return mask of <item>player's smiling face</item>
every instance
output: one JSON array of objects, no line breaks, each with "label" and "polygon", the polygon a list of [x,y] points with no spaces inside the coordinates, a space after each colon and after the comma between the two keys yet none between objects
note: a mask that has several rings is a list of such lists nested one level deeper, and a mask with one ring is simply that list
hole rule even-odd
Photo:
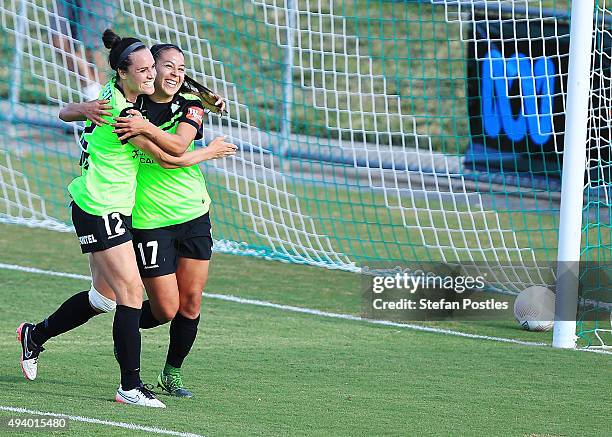
[{"label": "player's smiling face", "polygon": [[183,54],[175,49],[170,48],[162,51],[157,58],[156,63],[157,76],[155,82],[156,95],[165,100],[170,99],[179,91],[185,80],[185,67]]},{"label": "player's smiling face", "polygon": [[156,75],[155,62],[149,49],[144,50],[139,50],[130,54],[130,58],[131,64],[126,71],[120,70],[119,72],[121,80],[121,84],[128,99],[133,101],[133,98],[140,94],[152,95],[155,91],[155,79]]}]

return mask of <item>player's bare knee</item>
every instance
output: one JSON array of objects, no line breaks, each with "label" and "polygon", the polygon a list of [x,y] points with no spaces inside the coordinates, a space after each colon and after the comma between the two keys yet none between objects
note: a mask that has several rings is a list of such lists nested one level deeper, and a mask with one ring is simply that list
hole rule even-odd
[{"label": "player's bare knee", "polygon": [[163,324],[169,322],[175,318],[178,308],[176,307],[166,306],[168,307],[161,308],[158,315],[157,316],[159,322]]},{"label": "player's bare knee", "polygon": [[171,312],[164,312],[160,317],[160,318],[159,322],[163,324],[167,323],[171,321],[172,321],[176,314],[177,313],[172,314]]},{"label": "player's bare knee", "polygon": [[159,322],[163,324],[171,321],[175,317],[177,312],[179,308],[179,304],[178,299],[168,299],[163,301],[155,300],[151,300],[151,310],[155,319]]},{"label": "player's bare knee", "polygon": [[141,308],[143,295],[144,287],[141,282],[134,282],[130,283],[123,283],[114,288],[117,304],[127,306],[134,308]]},{"label": "player's bare knee", "polygon": [[188,318],[194,319],[197,318],[200,313],[201,309],[201,296],[198,292],[198,294],[194,294],[182,299],[179,310],[181,314]]}]

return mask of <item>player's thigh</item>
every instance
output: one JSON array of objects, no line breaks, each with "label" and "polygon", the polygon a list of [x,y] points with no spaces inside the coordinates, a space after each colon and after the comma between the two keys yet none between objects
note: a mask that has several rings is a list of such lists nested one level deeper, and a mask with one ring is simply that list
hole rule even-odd
[{"label": "player's thigh", "polygon": [[[138,269],[131,241],[100,251],[95,252],[90,255],[93,278],[101,278],[108,284],[115,294],[116,300],[118,304],[137,307],[141,307],[143,286]],[[94,287],[98,287],[99,284],[94,279]]]},{"label": "player's thigh", "polygon": [[89,255],[89,261],[90,269],[92,276],[92,283],[95,289],[101,294],[106,297],[110,299],[115,300],[115,293],[110,285],[102,275],[98,268],[93,261],[91,252]]},{"label": "player's thigh", "polygon": [[178,260],[178,265],[176,273],[177,282],[179,287],[179,292],[190,290],[198,290],[201,292],[207,283],[210,260],[205,260],[181,257]]},{"label": "player's thigh", "polygon": [[209,214],[207,213],[182,225],[177,247],[178,256],[177,281],[179,285],[180,301],[179,312],[190,319],[196,317],[200,312],[202,296],[202,292],[208,278],[208,269],[212,251],[213,243],[211,235],[211,226]]},{"label": "player's thigh", "polygon": [[179,308],[179,291],[176,276],[173,272],[172,274],[154,277],[143,278],[144,285],[150,302],[152,312],[155,318],[160,322],[164,323],[173,319]]},{"label": "player's thigh", "polygon": [[179,311],[185,316],[189,318],[194,318],[198,316],[201,309],[202,293],[207,281],[210,261],[190,258],[179,257],[178,266],[176,274],[179,291],[180,302]]},{"label": "player's thigh", "polygon": [[177,225],[153,229],[133,229],[133,245],[140,273],[144,283],[150,302],[153,314],[158,321],[165,322],[174,318],[178,309],[179,303],[178,288],[175,273],[177,265],[177,256],[176,243]]}]

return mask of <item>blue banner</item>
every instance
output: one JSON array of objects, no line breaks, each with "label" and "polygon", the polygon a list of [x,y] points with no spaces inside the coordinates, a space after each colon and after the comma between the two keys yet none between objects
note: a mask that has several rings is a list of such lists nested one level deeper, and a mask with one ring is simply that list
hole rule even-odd
[{"label": "blue banner", "polygon": [[550,20],[504,20],[503,24],[496,20],[477,20],[473,30],[476,38],[468,46],[468,105],[470,120],[471,145],[466,156],[466,166],[480,170],[509,172],[558,177],[560,173],[561,157],[556,151],[563,151],[564,111],[563,97],[568,68],[569,38],[556,36],[570,33],[567,25]]}]

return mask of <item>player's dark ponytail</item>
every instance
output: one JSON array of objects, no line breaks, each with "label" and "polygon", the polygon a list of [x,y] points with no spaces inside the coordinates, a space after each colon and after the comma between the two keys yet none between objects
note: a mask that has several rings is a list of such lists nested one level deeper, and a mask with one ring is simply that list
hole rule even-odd
[{"label": "player's dark ponytail", "polygon": [[139,39],[131,37],[126,38],[122,38],[110,29],[106,29],[102,36],[102,40],[106,48],[110,50],[108,61],[110,66],[114,71],[121,70],[126,70],[131,65],[130,54],[139,50],[145,49],[147,47]]},{"label": "player's dark ponytail", "polygon": [[185,75],[185,80],[179,91],[183,93],[188,93],[197,96],[205,104],[207,103],[204,96],[208,95],[208,89],[198,82],[189,76]]}]

